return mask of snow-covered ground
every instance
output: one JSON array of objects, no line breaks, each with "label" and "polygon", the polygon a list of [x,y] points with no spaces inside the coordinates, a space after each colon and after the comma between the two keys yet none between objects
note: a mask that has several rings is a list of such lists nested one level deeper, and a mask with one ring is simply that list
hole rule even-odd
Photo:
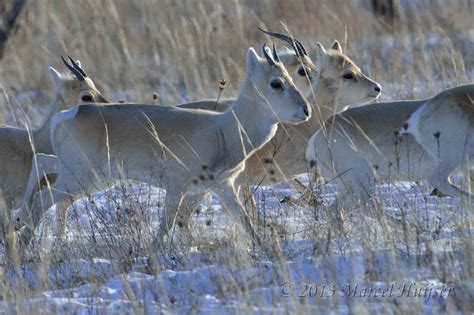
[{"label": "snow-covered ground", "polygon": [[[265,253],[254,247],[244,233],[236,230],[234,223],[223,213],[218,199],[204,200],[201,211],[193,215],[190,241],[177,230],[159,252],[149,253],[152,235],[157,231],[159,213],[163,210],[164,190],[137,184],[118,186],[77,202],[68,211],[66,235],[60,240],[55,236],[54,226],[55,208],[50,209],[45,223],[38,228],[38,237],[30,247],[29,262],[15,269],[7,269],[2,276],[1,313],[43,313],[54,312],[86,314],[107,313],[224,313],[241,313],[251,311],[263,313],[291,313],[305,311],[324,313],[433,313],[443,311],[466,313],[474,310],[473,248],[473,212],[460,207],[458,198],[430,196],[431,188],[413,183],[396,183],[382,186],[378,192],[380,202],[367,209],[357,205],[339,215],[328,210],[327,205],[335,199],[336,188],[329,184],[315,190],[316,202],[294,201],[301,196],[284,184],[258,188],[254,194],[263,226],[259,228],[261,235],[276,252]],[[432,33],[409,37],[402,43],[395,37],[374,37],[361,44],[355,57],[362,68],[372,63],[371,47],[378,45],[382,56],[403,52],[403,63],[409,69],[416,66],[411,53],[414,47],[432,54],[438,47],[452,47],[451,40]],[[444,79],[437,66],[426,70],[427,81],[414,82],[409,78],[385,78],[383,100],[404,98],[414,95],[424,98],[458,82]],[[460,34],[461,52],[469,57],[474,44],[474,30]],[[131,90],[113,94],[113,99],[136,99],[137,95]],[[473,81],[472,58],[466,61],[466,79]],[[23,91],[16,99],[19,103],[34,97]],[[173,94],[165,84],[158,91],[165,97]],[[169,84],[179,90],[179,77],[173,78]],[[388,70],[394,58],[386,58],[384,64]],[[186,100],[191,97],[183,90],[179,100]],[[6,120],[15,125],[13,117],[7,116]],[[315,39],[307,38],[306,42],[315,44]],[[453,60],[460,59],[458,54],[453,53]]]},{"label": "snow-covered ground", "polygon": [[[2,280],[9,294],[17,294],[15,299],[4,298],[0,305],[4,313],[50,311],[83,314],[137,312],[184,312],[212,313],[257,311],[263,313],[284,313],[309,310],[325,313],[332,311],[344,312],[422,312],[428,314],[439,311],[456,310],[456,305],[473,306],[474,280],[467,278],[468,249],[472,247],[472,231],[462,224],[471,214],[460,209],[456,199],[431,197],[427,188],[410,182],[382,186],[383,205],[380,210],[356,208],[353,212],[346,213],[342,223],[336,223],[324,204],[334,198],[335,186],[325,186],[318,189],[318,194],[326,200],[318,206],[281,200],[288,196],[300,197],[283,184],[260,188],[255,192],[260,214],[278,236],[271,238],[271,228],[262,229],[262,236],[278,241],[279,253],[265,254],[251,245],[243,234],[234,235],[234,225],[222,211],[218,199],[212,198],[212,203],[204,202],[201,211],[193,216],[191,244],[179,244],[180,238],[176,237],[159,252],[148,256],[143,253],[157,224],[158,213],[162,208],[164,191],[144,185],[114,188],[91,196],[92,203],[81,200],[69,209],[67,234],[60,243],[54,236],[54,229],[43,224],[43,239],[47,240],[35,254],[44,257],[62,257],[48,264],[30,263],[6,272]],[[54,208],[51,208],[47,221],[54,221]]]}]

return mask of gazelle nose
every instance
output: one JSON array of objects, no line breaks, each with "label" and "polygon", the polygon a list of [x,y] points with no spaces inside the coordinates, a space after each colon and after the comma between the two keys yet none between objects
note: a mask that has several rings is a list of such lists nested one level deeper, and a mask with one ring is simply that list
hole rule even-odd
[{"label": "gazelle nose", "polygon": [[380,85],[376,85],[378,86],[375,86],[374,90],[378,93],[382,92],[381,91],[381,89]]}]

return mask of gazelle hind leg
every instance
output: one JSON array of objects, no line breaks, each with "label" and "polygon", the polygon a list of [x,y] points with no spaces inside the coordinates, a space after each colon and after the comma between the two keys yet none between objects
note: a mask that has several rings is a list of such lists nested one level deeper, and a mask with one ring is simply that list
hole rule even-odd
[{"label": "gazelle hind leg", "polygon": [[57,235],[60,239],[64,234],[65,229],[67,221],[67,209],[68,209],[70,205],[72,205],[74,199],[73,199],[70,195],[65,198],[59,201],[56,205],[56,231]]},{"label": "gazelle hind leg", "polygon": [[347,211],[359,204],[362,189],[360,189],[354,181],[346,179],[347,180],[336,180],[337,192],[336,199],[331,205],[331,209],[334,210],[340,209],[341,210]]},{"label": "gazelle hind leg", "polygon": [[[459,164],[457,163],[451,163],[445,162],[443,163],[439,163],[438,167],[434,170],[429,180],[430,185],[437,188],[438,190],[447,195],[453,196],[454,197],[469,198],[472,196],[468,192],[464,191],[458,187],[453,184],[451,178],[451,173],[456,169]],[[445,161],[449,161],[447,158]]]},{"label": "gazelle hind leg", "polygon": [[464,190],[472,194],[473,194],[474,190],[473,184],[474,182],[474,156],[471,155],[465,162],[462,169],[463,179]]},{"label": "gazelle hind leg", "polygon": [[[57,226],[60,233],[64,230],[64,220],[67,208],[79,197],[82,192],[89,187],[92,187],[93,181],[90,180],[90,177],[85,174],[80,182],[77,180],[75,176],[65,176],[59,171],[59,175],[55,183],[51,186],[42,190],[34,195],[31,210],[27,214],[28,229],[24,232],[33,236],[35,228],[36,228],[43,217],[45,212],[54,204],[58,204],[57,211]],[[24,211],[19,217],[25,217]],[[99,189],[97,185],[94,189],[95,190]],[[23,238],[24,240],[29,238]]]},{"label": "gazelle hind leg", "polygon": [[21,207],[18,212],[15,213],[15,224],[18,229],[25,224],[25,228],[22,231],[20,235],[19,239],[23,247],[26,247],[34,235],[35,229],[39,223],[44,214],[57,200],[61,200],[65,195],[64,193],[46,188],[44,188],[39,192],[34,195],[32,205],[31,211],[26,207]]},{"label": "gazelle hind leg", "polygon": [[[462,178],[459,189],[460,189],[462,198],[462,205],[471,208],[473,207],[474,198],[473,187],[472,183],[473,183],[474,178],[470,177],[472,173],[474,175],[471,163],[472,158],[470,158],[464,162],[461,168]],[[452,176],[449,176],[448,180],[452,187],[456,187],[452,180]]]},{"label": "gazelle hind leg", "polygon": [[38,224],[43,215],[57,200],[62,198],[63,193],[57,191],[51,190],[48,188],[44,188],[38,192],[33,197],[31,209],[24,203],[20,208],[15,210],[14,215],[14,223],[16,230],[24,226],[24,225],[28,225],[34,227]]},{"label": "gazelle hind leg", "polygon": [[355,208],[363,207],[365,210],[368,205],[368,203],[374,195],[374,174],[368,164],[365,162],[357,168],[351,170],[346,174],[342,174],[335,180],[338,191],[336,196],[336,200],[330,207],[330,214],[334,216],[335,220],[340,224],[344,223],[345,214]]},{"label": "gazelle hind leg", "polygon": [[56,156],[38,153],[33,160],[32,166],[26,190],[23,199],[23,204],[30,206],[32,197],[36,188],[39,187],[39,183],[42,177],[49,174],[57,173],[58,164],[58,160]]}]

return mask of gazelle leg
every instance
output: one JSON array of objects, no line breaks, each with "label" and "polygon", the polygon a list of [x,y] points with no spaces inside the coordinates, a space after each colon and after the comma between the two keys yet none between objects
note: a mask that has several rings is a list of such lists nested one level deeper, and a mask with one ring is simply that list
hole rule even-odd
[{"label": "gazelle leg", "polygon": [[34,195],[32,205],[31,212],[28,207],[22,207],[15,215],[15,224],[17,228],[26,225],[20,236],[20,241],[23,246],[27,246],[34,234],[35,228],[38,224],[46,211],[58,200],[61,200],[65,194],[61,192],[53,190],[50,191],[48,188],[44,188],[39,192]]},{"label": "gazelle leg", "polygon": [[469,193],[452,184],[450,175],[456,168],[458,166],[453,163],[440,163],[436,169],[434,170],[432,175],[429,180],[429,184],[437,189],[443,193],[451,196],[460,197],[470,198],[472,196]]},{"label": "gazelle leg", "polygon": [[167,235],[173,225],[176,221],[178,212],[184,196],[183,196],[181,186],[170,186],[166,188],[165,208],[161,214],[160,221],[160,226],[159,231],[154,239],[152,244],[152,248],[154,251],[159,249],[163,241],[164,236]]},{"label": "gazelle leg", "polygon": [[26,224],[26,227],[22,233],[21,241],[23,241],[25,245],[29,242],[34,233],[35,228],[38,225],[44,214],[53,204],[58,204],[58,209],[57,223],[60,232],[64,230],[64,220],[67,208],[69,207],[80,194],[84,187],[91,187],[90,183],[85,181],[78,182],[72,178],[59,176],[55,183],[49,188],[44,188],[39,192],[34,195],[32,203],[31,211],[26,207],[22,207],[15,215],[17,227]]},{"label": "gazelle leg", "polygon": [[245,210],[242,204],[239,200],[239,197],[236,189],[233,183],[225,180],[219,188],[215,190],[216,194],[220,197],[222,203],[232,216],[236,222],[240,222],[240,223],[247,232],[257,243],[261,248],[264,248],[263,243],[256,231],[250,219],[248,214]]},{"label": "gazelle leg", "polygon": [[190,233],[189,228],[189,222],[192,215],[199,207],[201,202],[206,196],[206,194],[202,194],[192,194],[184,196],[179,208],[177,215],[176,222],[182,231],[186,233]]},{"label": "gazelle leg", "polygon": [[46,175],[49,174],[57,173],[58,163],[57,157],[53,155],[49,155],[38,153],[33,160],[32,166],[26,190],[23,199],[23,203],[26,205],[30,205],[31,199],[37,187],[39,187],[41,178]]}]

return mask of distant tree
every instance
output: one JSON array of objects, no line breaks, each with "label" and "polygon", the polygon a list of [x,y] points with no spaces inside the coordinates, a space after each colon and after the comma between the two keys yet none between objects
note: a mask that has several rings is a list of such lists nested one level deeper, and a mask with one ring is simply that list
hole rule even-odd
[{"label": "distant tree", "polygon": [[27,1],[28,0],[0,0],[0,58],[2,57],[7,44],[8,40],[15,32],[17,28],[18,22],[18,18]]}]

